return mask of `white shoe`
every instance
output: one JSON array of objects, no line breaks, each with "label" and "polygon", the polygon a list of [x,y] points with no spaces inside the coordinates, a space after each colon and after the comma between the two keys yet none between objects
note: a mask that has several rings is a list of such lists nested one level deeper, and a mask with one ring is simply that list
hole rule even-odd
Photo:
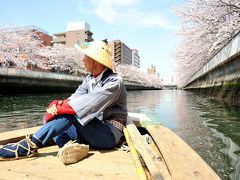
[{"label": "white shoe", "polygon": [[89,145],[81,144],[75,142],[70,140],[69,142],[65,144],[62,148],[60,148],[58,153],[57,155],[62,162],[66,165],[76,163],[78,162],[87,156],[89,151]]}]

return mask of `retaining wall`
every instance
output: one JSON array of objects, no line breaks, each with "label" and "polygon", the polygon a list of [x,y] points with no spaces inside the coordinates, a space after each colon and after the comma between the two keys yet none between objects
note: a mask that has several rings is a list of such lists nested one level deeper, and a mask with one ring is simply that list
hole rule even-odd
[{"label": "retaining wall", "polygon": [[[44,72],[40,72],[23,69],[7,68],[0,68],[0,94],[25,94],[42,93],[65,92],[74,92],[77,88],[83,81],[84,77],[80,77],[76,76],[60,74],[56,73]],[[149,87],[145,87],[135,83],[128,82],[124,82],[126,86],[127,90],[143,90],[158,89],[160,88]]]},{"label": "retaining wall", "polygon": [[234,105],[240,105],[240,33],[239,33],[224,47],[206,64],[193,76],[188,84],[183,89],[192,90],[204,93],[208,95]]}]

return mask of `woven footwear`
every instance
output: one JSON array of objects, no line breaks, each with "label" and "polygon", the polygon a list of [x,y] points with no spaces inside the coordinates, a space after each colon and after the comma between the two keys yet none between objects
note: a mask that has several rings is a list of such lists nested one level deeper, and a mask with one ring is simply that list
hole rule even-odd
[{"label": "woven footwear", "polygon": [[89,145],[81,144],[75,142],[70,140],[69,142],[65,144],[62,148],[60,148],[57,156],[59,157],[60,161],[62,161],[64,165],[72,164],[78,162],[87,156],[87,155],[89,151]]},{"label": "woven footwear", "polygon": [[36,144],[32,142],[28,134],[26,137],[26,138],[16,143],[9,143],[5,145],[0,146],[0,161],[10,160],[14,160],[24,158],[34,157],[38,155],[37,148]]}]

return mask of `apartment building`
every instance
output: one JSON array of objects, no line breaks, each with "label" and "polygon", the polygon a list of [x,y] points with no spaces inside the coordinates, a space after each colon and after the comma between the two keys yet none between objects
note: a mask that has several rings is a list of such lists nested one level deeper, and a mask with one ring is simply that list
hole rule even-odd
[{"label": "apartment building", "polygon": [[156,67],[153,65],[152,65],[148,68],[147,69],[147,74],[152,74],[156,75]]},{"label": "apartment building", "polygon": [[90,30],[90,25],[87,23],[83,21],[81,22],[72,22],[67,24],[67,31],[65,32],[54,33],[53,44],[63,44],[67,46],[65,47],[75,47],[73,46],[77,43],[89,42],[94,40],[92,37],[93,33]]},{"label": "apartment building", "polygon": [[132,65],[132,50],[125,44],[119,40],[113,40],[113,41],[109,43],[111,48],[112,52],[113,59],[115,63],[115,65],[123,64]]},{"label": "apartment building", "polygon": [[140,68],[140,55],[139,57],[138,50],[136,49],[132,49],[132,65],[138,68]]},{"label": "apartment building", "polygon": [[39,37],[42,42],[42,45],[46,46],[50,46],[52,42],[53,38],[48,32],[42,29],[35,26],[31,26],[29,27],[32,31],[33,32]]}]

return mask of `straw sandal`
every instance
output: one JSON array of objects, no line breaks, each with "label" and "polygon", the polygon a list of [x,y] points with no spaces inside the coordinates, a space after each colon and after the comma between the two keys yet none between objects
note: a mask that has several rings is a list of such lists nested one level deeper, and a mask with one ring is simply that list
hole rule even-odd
[{"label": "straw sandal", "polygon": [[0,153],[2,149],[2,155],[0,155],[0,161],[4,161],[21,159],[26,158],[35,157],[38,155],[37,148],[36,144],[32,142],[29,135],[26,135],[26,138],[16,143],[9,143],[5,145],[1,145],[0,148]]},{"label": "straw sandal", "polygon": [[63,164],[67,165],[70,164],[76,163],[78,162],[87,156],[89,151],[89,145],[81,144],[75,142],[70,140],[69,142],[65,144],[62,148],[60,148],[58,153],[57,156]]}]

